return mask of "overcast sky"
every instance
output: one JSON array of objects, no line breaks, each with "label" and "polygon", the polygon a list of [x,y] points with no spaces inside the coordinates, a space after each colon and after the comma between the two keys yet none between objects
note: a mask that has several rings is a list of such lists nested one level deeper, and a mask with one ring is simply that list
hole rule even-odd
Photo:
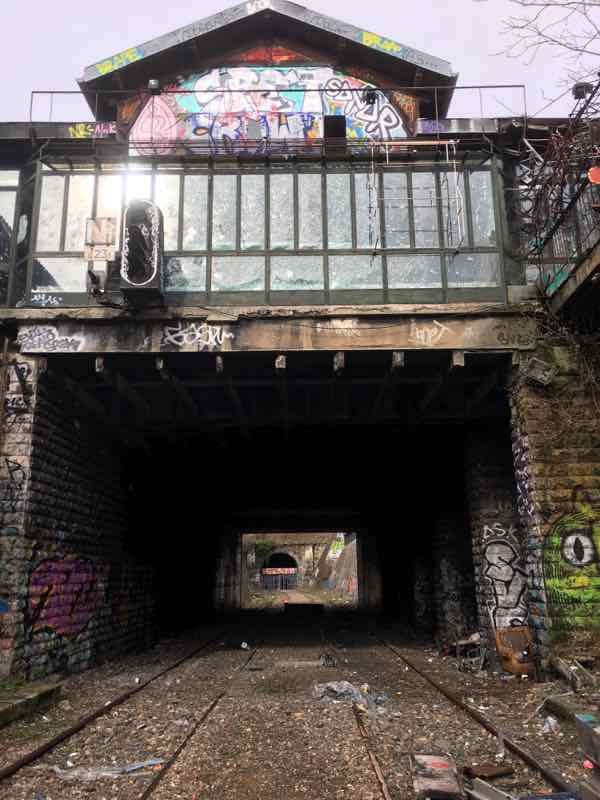
[{"label": "overcast sky", "polygon": [[[21,0],[4,0],[2,16],[2,43],[0,47],[0,69],[5,78],[0,89],[0,120],[20,121],[29,119],[29,103],[32,90],[77,90],[75,79],[81,75],[85,66],[235,4],[220,0],[193,3],[188,0],[168,0],[160,4],[153,0],[107,0],[87,5],[75,0],[55,0],[51,3],[26,3]],[[507,0],[476,2],[472,0],[420,0],[410,5],[400,0],[308,0],[303,5],[450,61],[455,71],[460,73],[459,85],[488,84],[525,84],[527,88],[527,106],[530,114],[537,112],[565,89],[560,84],[561,61],[544,54],[531,65],[495,53],[503,49],[502,21],[515,7]],[[478,92],[459,93],[449,115],[479,116],[482,102],[484,116],[521,115],[523,103],[520,91],[486,90],[480,99]],[[56,100],[53,114],[53,120],[87,119],[84,104],[67,109]],[[569,96],[543,113],[550,115],[567,113],[571,104]],[[34,116],[39,120],[48,119],[48,107],[39,101]]]}]

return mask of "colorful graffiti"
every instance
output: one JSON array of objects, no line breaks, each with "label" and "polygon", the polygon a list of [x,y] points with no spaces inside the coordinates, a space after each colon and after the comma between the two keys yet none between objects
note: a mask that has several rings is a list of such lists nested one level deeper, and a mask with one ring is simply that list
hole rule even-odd
[{"label": "colorful graffiti", "polygon": [[136,62],[144,57],[144,52],[138,47],[133,47],[95,64],[93,68],[97,71],[98,75],[105,75],[132,63]]},{"label": "colorful graffiti", "polygon": [[69,137],[76,139],[84,139],[105,138],[109,136],[116,135],[117,131],[117,126],[115,122],[97,122],[95,123],[84,122],[80,123],[75,123],[69,126]]},{"label": "colorful graffiti", "polygon": [[393,53],[397,55],[401,54],[405,48],[401,45],[393,40],[387,39],[376,34],[366,31],[362,31],[361,43],[369,47],[389,53]]},{"label": "colorful graffiti", "polygon": [[499,522],[489,526],[484,527],[482,546],[483,558],[481,572],[482,578],[488,585],[490,590],[489,607],[496,628],[503,628],[524,624],[527,616],[527,574],[520,553],[520,545],[515,535],[516,531],[513,526],[504,527]]},{"label": "colorful graffiti", "polygon": [[569,630],[599,628],[600,622],[600,515],[583,489],[577,488],[573,493],[570,510],[558,518],[545,538],[543,548],[543,572],[548,608],[553,634],[561,635]]},{"label": "colorful graffiti", "polygon": [[149,98],[129,135],[133,155],[148,155],[158,151],[162,153],[186,152],[201,144],[210,148],[247,149],[247,142],[268,144],[270,151],[279,142],[290,140],[315,140],[323,137],[323,118],[327,115],[344,115],[349,140],[387,140],[405,137],[412,131],[417,113],[415,97],[394,93],[393,103],[382,91],[366,92],[373,84],[341,73],[329,67],[244,67],[214,68],[203,74],[194,74],[165,89],[162,95]]},{"label": "colorful graffiti", "polygon": [[28,590],[28,601],[29,629],[31,634],[43,630],[51,630],[62,636],[75,636],[85,628],[94,614],[104,601],[105,589],[103,576],[89,560],[72,556],[48,558],[37,565],[30,575]]},{"label": "colorful graffiti", "polygon": [[255,47],[251,49],[235,55],[235,61],[241,64],[259,64],[263,65],[267,64],[306,63],[307,59],[307,55],[295,50],[291,49],[287,47],[273,44],[273,45]]}]

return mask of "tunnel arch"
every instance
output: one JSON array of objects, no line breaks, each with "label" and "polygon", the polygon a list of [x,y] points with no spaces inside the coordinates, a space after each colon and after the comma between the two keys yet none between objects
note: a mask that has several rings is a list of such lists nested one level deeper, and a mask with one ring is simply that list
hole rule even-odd
[{"label": "tunnel arch", "polygon": [[264,567],[269,568],[288,568],[298,569],[298,563],[295,557],[285,550],[279,550],[279,549],[269,554],[264,563]]}]

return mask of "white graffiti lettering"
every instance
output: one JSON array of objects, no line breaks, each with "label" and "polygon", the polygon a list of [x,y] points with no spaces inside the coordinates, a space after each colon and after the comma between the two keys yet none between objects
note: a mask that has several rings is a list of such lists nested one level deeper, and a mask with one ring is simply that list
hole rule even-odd
[{"label": "white graffiti lettering", "polygon": [[22,352],[77,352],[82,344],[82,339],[75,337],[60,336],[55,326],[24,326],[20,331],[18,335],[17,340]]},{"label": "white graffiti lettering", "polygon": [[514,525],[505,526],[495,522],[492,526],[484,526],[483,539],[483,552],[482,577],[487,583],[491,592],[489,606],[496,628],[502,628],[524,624],[527,614],[527,575],[520,553],[520,545],[515,535],[516,529]]},{"label": "white graffiti lettering", "polygon": [[233,332],[227,331],[221,326],[204,323],[184,323],[180,321],[173,325],[164,325],[161,348],[171,346],[179,348],[194,347],[200,351],[207,350],[220,349],[227,340],[232,340],[236,337]]},{"label": "white graffiti lettering", "polygon": [[435,319],[431,325],[411,321],[409,341],[422,346],[433,347],[443,339],[446,334],[450,333],[450,329],[437,321]]},{"label": "white graffiti lettering", "polygon": [[60,296],[44,293],[32,293],[31,298],[31,304],[43,307],[55,307],[63,305],[63,298]]}]

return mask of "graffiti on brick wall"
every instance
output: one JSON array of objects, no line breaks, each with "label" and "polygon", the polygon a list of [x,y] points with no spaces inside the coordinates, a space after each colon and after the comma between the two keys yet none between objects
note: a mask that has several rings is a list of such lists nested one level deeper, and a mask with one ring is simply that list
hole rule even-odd
[{"label": "graffiti on brick wall", "polygon": [[366,92],[371,84],[325,66],[277,67],[240,66],[213,69],[204,73],[194,74],[167,87],[162,95],[149,98],[131,130],[130,139],[132,153],[138,155],[153,154],[159,146],[161,154],[183,151],[195,145],[204,145],[217,150],[248,151],[249,144],[272,152],[278,141],[319,139],[323,137],[324,116],[345,115],[348,139],[388,140],[407,137],[412,131],[417,114],[416,98],[395,93],[392,103],[382,91]]},{"label": "graffiti on brick wall", "polygon": [[32,571],[29,579],[27,604],[28,620],[28,628],[30,635],[43,630],[50,630],[61,636],[70,637],[79,634],[86,626],[103,603],[105,594],[104,574],[88,559],[69,555],[44,559]]},{"label": "graffiti on brick wall", "polygon": [[599,608],[600,604],[600,512],[583,488],[576,488],[573,493],[570,509],[555,520],[543,542],[543,572],[547,603],[553,632],[558,633],[574,629],[587,629],[600,626]]},{"label": "graffiti on brick wall", "polygon": [[31,410],[31,400],[32,388],[31,383],[32,369],[29,364],[21,362],[14,361],[11,365],[18,383],[13,391],[9,389],[5,397],[4,404],[4,419],[6,426],[11,427],[21,418]]},{"label": "graffiti on brick wall", "polygon": [[19,511],[25,490],[26,476],[25,467],[17,461],[9,458],[5,458],[5,463],[7,478],[4,482],[3,503],[5,513],[16,513]]},{"label": "graffiti on brick wall", "polygon": [[502,628],[524,624],[527,616],[527,573],[522,559],[520,546],[516,536],[516,529],[512,526],[505,527],[498,522],[490,526],[485,526],[482,539],[482,563],[481,572],[482,580],[488,585],[489,593],[488,606],[496,628]]}]

